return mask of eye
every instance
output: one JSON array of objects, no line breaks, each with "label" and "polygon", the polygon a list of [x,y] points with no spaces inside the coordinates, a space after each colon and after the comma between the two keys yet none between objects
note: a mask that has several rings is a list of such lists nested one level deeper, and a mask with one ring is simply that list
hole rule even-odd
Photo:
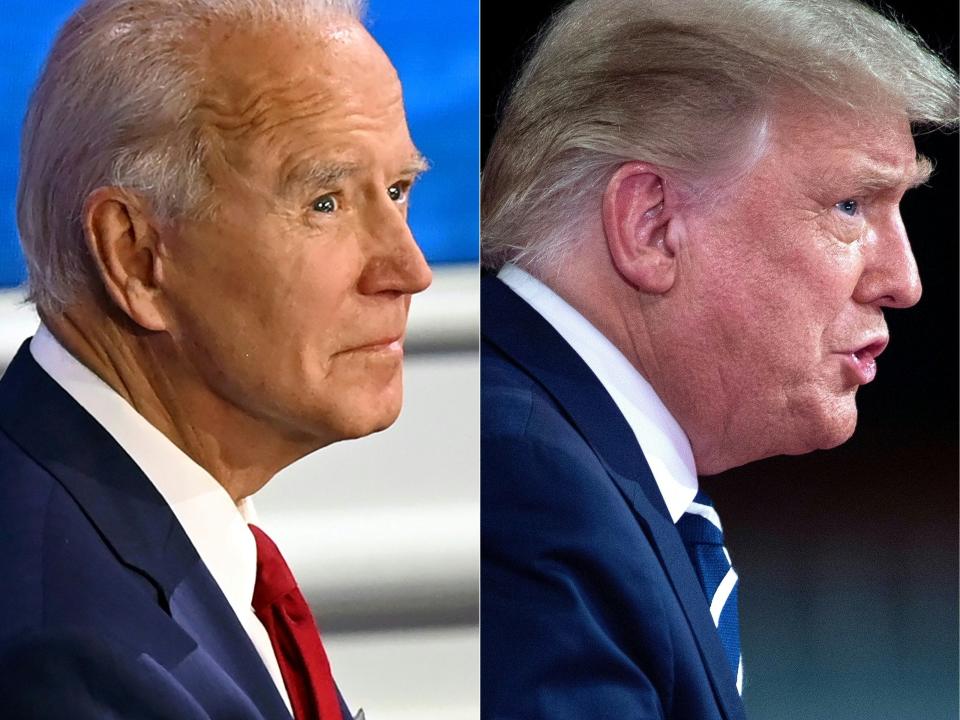
[{"label": "eye", "polygon": [[408,187],[402,183],[397,183],[390,186],[387,190],[388,195],[393,202],[400,204],[405,203],[408,196]]},{"label": "eye", "polygon": [[335,196],[331,194],[326,194],[313,201],[312,209],[316,212],[329,214],[335,212],[339,206],[338,202]]},{"label": "eye", "polygon": [[836,203],[835,207],[840,210],[840,212],[850,217],[856,216],[859,212],[860,206],[858,200],[849,199]]}]

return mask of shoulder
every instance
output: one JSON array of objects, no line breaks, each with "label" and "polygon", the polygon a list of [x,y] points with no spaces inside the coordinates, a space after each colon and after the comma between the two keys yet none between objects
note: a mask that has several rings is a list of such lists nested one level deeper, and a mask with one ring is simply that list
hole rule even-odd
[{"label": "shoulder", "polygon": [[658,718],[664,714],[674,682],[675,643],[683,628],[682,613],[643,524],[596,453],[564,409],[544,387],[509,358],[490,345],[484,356],[481,426],[482,623],[484,700],[493,717],[579,717],[603,714]]},{"label": "shoulder", "polygon": [[0,576],[5,580],[0,598],[0,697],[4,697],[4,717],[50,720],[63,717],[66,708],[75,720],[102,718],[208,718],[167,667],[184,658],[171,658],[171,621],[159,602],[157,588],[144,575],[126,566],[59,480],[0,430]]},{"label": "shoulder", "polygon": [[145,608],[158,609],[156,589],[150,581],[125,566],[76,501],[51,472],[22,450],[0,429],[0,576],[5,578],[5,591],[0,594],[0,648],[22,634],[63,625],[75,625],[96,628],[123,627],[128,617],[134,626],[144,620],[139,610]]},{"label": "shoulder", "polygon": [[38,625],[42,616],[41,604],[43,556],[48,527],[48,511],[62,489],[51,475],[24,452],[0,428],[0,573],[9,589],[0,594],[0,640],[25,628]]},{"label": "shoulder", "polygon": [[499,407],[515,426],[484,434],[481,447],[481,526],[484,560],[489,565],[502,562],[509,565],[530,564],[575,578],[587,592],[594,588],[599,594],[609,594],[613,582],[631,596],[639,592],[655,595],[642,587],[650,583],[652,574],[659,577],[660,564],[633,506],[625,498],[592,448],[557,408],[537,397],[535,390],[525,397],[513,396]]},{"label": "shoulder", "polygon": [[522,367],[491,343],[483,342],[481,348],[481,438],[485,447],[488,440],[512,438],[517,439],[526,438],[568,448],[587,448],[586,444],[573,427],[565,413],[543,386]]},{"label": "shoulder", "polygon": [[669,705],[674,681],[676,637],[683,632],[683,616],[651,543],[598,460],[587,449],[565,447],[561,436],[538,438],[520,434],[485,439],[483,444],[481,505],[481,612],[483,699],[491,718],[507,717],[542,718],[595,716],[661,718]]},{"label": "shoulder", "polygon": [[526,525],[539,520],[549,525],[539,528],[544,538],[555,532],[568,536],[572,530],[592,534],[620,525],[629,534],[639,533],[633,509],[626,502],[591,445],[575,426],[566,412],[538,381],[494,348],[488,348],[484,361],[481,397],[481,470],[484,531],[496,532],[513,525],[505,519],[527,518]]},{"label": "shoulder", "polygon": [[112,641],[109,635],[76,628],[59,628],[55,630],[36,630],[23,634],[0,650],[0,694],[4,699],[4,717],[44,720],[59,720],[67,709],[72,720],[101,720],[105,718],[122,718],[130,720],[209,720],[209,716],[173,677],[163,667],[141,652]]}]

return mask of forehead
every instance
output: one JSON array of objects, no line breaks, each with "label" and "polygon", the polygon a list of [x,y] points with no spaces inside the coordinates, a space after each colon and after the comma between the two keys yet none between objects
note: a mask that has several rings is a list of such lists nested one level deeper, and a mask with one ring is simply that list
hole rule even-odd
[{"label": "forehead", "polygon": [[768,130],[769,153],[762,164],[785,179],[792,179],[798,183],[823,185],[833,182],[858,182],[866,189],[893,189],[905,190],[925,180],[928,173],[927,163],[918,163],[910,126],[905,113],[891,111],[867,112],[845,108],[828,107],[815,103],[785,103],[773,114]]},{"label": "forehead", "polygon": [[203,99],[197,110],[204,131],[215,133],[228,164],[247,170],[300,153],[318,153],[362,163],[362,154],[388,156],[393,152],[408,156],[413,152],[405,120],[400,83],[392,64],[367,31],[352,18],[334,16],[323,24],[305,29],[270,26],[255,29],[211,28],[205,56],[205,78]]}]

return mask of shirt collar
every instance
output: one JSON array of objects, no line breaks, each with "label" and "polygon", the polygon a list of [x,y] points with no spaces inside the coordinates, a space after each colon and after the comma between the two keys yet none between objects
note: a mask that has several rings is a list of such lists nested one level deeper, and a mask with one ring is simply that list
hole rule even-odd
[{"label": "shirt collar", "polygon": [[517,266],[507,263],[497,276],[535,310],[562,336],[593,372],[614,401],[632,430],[644,454],[671,517],[674,522],[685,512],[697,493],[698,483],[692,449],[685,433],[649,384],[616,346],[575,309],[547,286]]},{"label": "shirt collar", "polygon": [[153,484],[170,507],[202,560],[236,612],[248,612],[251,605],[256,576],[256,544],[247,524],[257,521],[252,501],[248,497],[236,505],[220,483],[135,410],[131,405],[100,378],[71,355],[42,324],[30,343],[30,353],[43,370],[93,417],[115,440]]}]

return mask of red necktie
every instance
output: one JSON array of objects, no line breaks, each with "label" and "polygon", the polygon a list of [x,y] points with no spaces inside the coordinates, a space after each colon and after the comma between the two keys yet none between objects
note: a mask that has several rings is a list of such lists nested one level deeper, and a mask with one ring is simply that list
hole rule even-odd
[{"label": "red necktie", "polygon": [[255,613],[268,632],[292,706],[295,720],[343,720],[339,701],[328,662],[313,615],[280,551],[270,538],[256,526],[250,525],[257,547],[257,574],[252,605]]}]

